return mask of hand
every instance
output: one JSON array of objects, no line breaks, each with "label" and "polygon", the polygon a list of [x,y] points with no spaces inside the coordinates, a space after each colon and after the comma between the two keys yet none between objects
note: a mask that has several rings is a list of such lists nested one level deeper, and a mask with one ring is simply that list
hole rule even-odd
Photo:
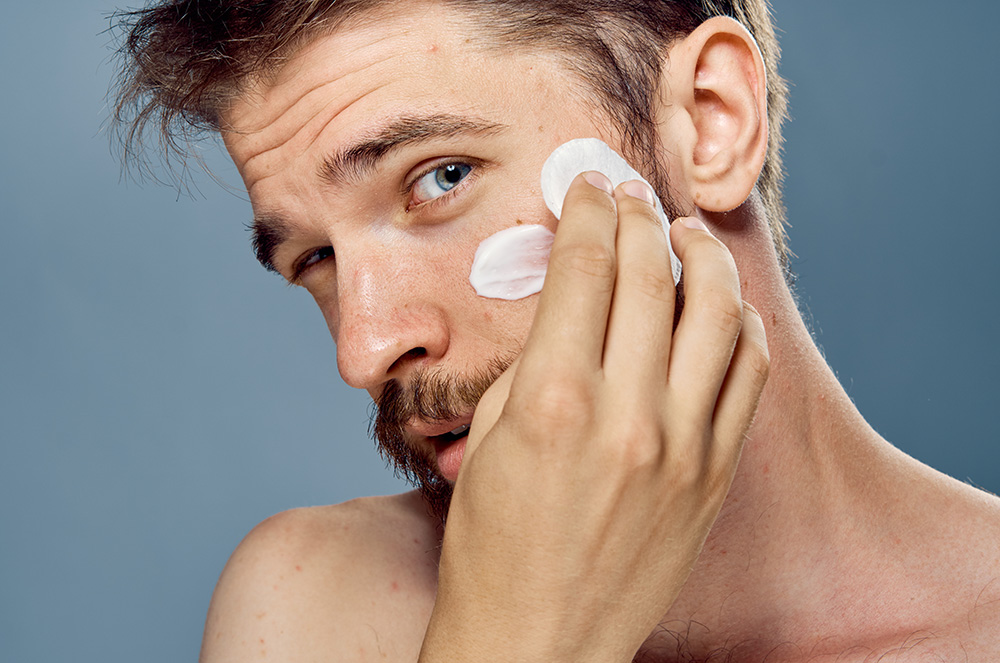
[{"label": "hand", "polygon": [[763,324],[755,311],[742,301],[736,268],[727,248],[694,220],[674,221],[670,237],[685,269],[686,305],[674,332],[675,293],[663,232],[650,203],[626,192],[641,194],[641,182],[623,183],[612,196],[586,180],[600,176],[590,172],[577,178],[568,192],[534,322],[519,361],[486,393],[477,410],[450,510],[443,545],[437,598],[420,661],[628,661],[667,611],[683,585],[726,496],[769,369]]}]

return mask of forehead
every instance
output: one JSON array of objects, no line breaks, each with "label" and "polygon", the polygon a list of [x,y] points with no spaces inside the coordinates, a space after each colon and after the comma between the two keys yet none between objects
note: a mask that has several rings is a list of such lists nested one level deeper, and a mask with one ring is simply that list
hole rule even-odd
[{"label": "forehead", "polygon": [[272,74],[252,84],[223,114],[224,137],[227,147],[249,186],[286,166],[289,155],[300,155],[319,142],[328,143],[364,134],[399,117],[433,113],[472,114],[501,123],[529,114],[558,113],[567,96],[578,96],[582,88],[559,63],[556,55],[539,50],[528,53],[500,52],[477,27],[475,15],[443,7],[435,2],[393,3],[395,9],[373,12],[309,41]]}]

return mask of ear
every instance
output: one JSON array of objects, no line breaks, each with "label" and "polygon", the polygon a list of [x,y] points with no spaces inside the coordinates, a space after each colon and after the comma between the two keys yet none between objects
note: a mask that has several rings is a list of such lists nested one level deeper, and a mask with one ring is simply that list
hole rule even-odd
[{"label": "ear", "polygon": [[767,152],[766,74],[762,57],[753,36],[736,20],[726,17],[715,17],[703,23],[682,41],[671,48],[662,83],[665,103],[661,105],[659,120],[675,143],[675,157],[679,159],[686,187],[693,203],[706,211],[725,212],[740,206],[750,195],[762,168]]}]

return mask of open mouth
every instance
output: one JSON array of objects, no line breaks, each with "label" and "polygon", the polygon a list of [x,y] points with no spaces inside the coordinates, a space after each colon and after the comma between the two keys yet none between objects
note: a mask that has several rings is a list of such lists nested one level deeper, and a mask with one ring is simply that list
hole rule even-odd
[{"label": "open mouth", "polygon": [[435,449],[438,468],[442,478],[453,484],[457,479],[464,456],[466,444],[470,428],[469,424],[463,424],[446,433],[430,437]]},{"label": "open mouth", "polygon": [[433,437],[432,439],[437,447],[439,448],[447,446],[463,438],[467,437],[470,429],[470,424],[464,424],[447,433]]}]

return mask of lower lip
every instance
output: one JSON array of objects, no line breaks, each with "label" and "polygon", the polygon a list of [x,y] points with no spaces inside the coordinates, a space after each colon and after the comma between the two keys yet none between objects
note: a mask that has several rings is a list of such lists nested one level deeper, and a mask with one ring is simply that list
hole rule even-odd
[{"label": "lower lip", "polygon": [[437,450],[437,463],[439,471],[444,478],[450,483],[454,483],[457,479],[464,456],[466,446],[467,436]]}]

